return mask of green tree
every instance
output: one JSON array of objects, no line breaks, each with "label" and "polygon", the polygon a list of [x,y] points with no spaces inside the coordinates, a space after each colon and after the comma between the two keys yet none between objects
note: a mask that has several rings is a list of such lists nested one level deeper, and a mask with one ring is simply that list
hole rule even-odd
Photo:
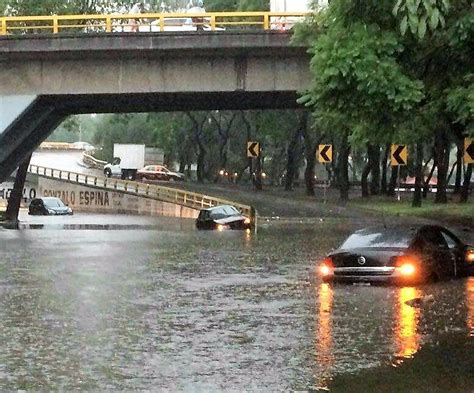
[{"label": "green tree", "polygon": [[304,28],[300,28],[295,38],[306,41],[311,45],[313,79],[312,84],[300,101],[312,108],[321,127],[328,132],[347,133],[352,145],[364,143],[377,144],[391,142],[408,142],[417,145],[417,184],[421,184],[422,174],[424,142],[432,140],[434,144],[440,184],[438,188],[437,201],[442,202],[446,201],[446,177],[449,160],[449,143],[467,133],[471,121],[469,97],[472,86],[469,72],[472,72],[472,9],[467,1],[459,1],[451,5],[447,1],[417,0],[383,0],[379,1],[345,0],[333,0],[326,11],[314,17]]}]

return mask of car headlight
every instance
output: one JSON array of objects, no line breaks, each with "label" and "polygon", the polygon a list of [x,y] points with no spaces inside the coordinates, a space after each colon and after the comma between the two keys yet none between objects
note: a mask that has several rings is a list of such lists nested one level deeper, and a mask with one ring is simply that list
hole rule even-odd
[{"label": "car headlight", "polygon": [[217,226],[217,230],[220,231],[222,231],[226,229],[227,227],[227,225],[219,224]]},{"label": "car headlight", "polygon": [[252,223],[251,222],[250,218],[245,218],[244,223],[248,225],[248,224]]},{"label": "car headlight", "polygon": [[50,209],[48,209],[48,214],[53,215],[57,214],[56,213],[54,210]]}]

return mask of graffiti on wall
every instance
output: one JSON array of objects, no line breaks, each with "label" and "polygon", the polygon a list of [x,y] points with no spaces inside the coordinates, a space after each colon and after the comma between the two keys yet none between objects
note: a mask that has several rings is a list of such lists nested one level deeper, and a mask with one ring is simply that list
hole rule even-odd
[{"label": "graffiti on wall", "polygon": [[[1,183],[0,186],[0,200],[8,200],[10,196],[13,189],[13,183]],[[36,188],[27,186],[23,189],[23,198],[25,202],[27,201],[35,198],[37,194],[37,192]]]},{"label": "graffiti on wall", "polygon": [[110,201],[111,199],[108,191],[79,191],[59,189],[42,189],[42,195],[46,197],[56,197],[61,199],[65,203],[72,206],[95,206],[106,207],[110,206]]}]

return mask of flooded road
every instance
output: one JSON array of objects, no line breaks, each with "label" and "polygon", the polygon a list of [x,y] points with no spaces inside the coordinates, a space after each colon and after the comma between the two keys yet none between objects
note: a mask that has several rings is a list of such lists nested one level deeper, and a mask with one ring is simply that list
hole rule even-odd
[{"label": "flooded road", "polygon": [[[193,221],[162,218],[76,215],[72,217],[23,217],[22,231],[0,230],[0,390],[32,389],[59,390],[81,389],[90,390],[251,390],[272,391],[326,388],[336,375],[387,365],[400,366],[407,358],[416,357],[420,349],[448,333],[474,336],[474,279],[465,279],[413,288],[374,287],[322,284],[315,276],[315,263],[353,229],[353,224],[337,220],[294,222],[262,222],[257,235],[236,231],[219,232],[195,231]],[[433,299],[416,307],[408,306],[405,301],[422,297]]]}]

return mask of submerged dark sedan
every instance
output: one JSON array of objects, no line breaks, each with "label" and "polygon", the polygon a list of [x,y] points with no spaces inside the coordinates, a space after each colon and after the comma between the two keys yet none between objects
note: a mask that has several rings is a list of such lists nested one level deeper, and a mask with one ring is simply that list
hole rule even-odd
[{"label": "submerged dark sedan", "polygon": [[197,219],[196,220],[196,227],[199,229],[215,229],[219,230],[230,229],[237,229],[242,230],[251,228],[251,220],[240,212],[235,206],[229,205],[221,205],[201,210]]},{"label": "submerged dark sedan", "polygon": [[44,197],[40,198],[36,198],[32,200],[29,206],[29,215],[72,215],[73,213],[72,209],[63,203],[61,199],[54,197]]},{"label": "submerged dark sedan", "polygon": [[387,282],[405,284],[412,284],[453,277],[474,273],[474,248],[463,243],[451,232],[444,227],[428,225],[408,228],[369,228],[358,230],[347,238],[339,248],[328,255],[319,268],[320,275],[324,281],[336,281]]}]

